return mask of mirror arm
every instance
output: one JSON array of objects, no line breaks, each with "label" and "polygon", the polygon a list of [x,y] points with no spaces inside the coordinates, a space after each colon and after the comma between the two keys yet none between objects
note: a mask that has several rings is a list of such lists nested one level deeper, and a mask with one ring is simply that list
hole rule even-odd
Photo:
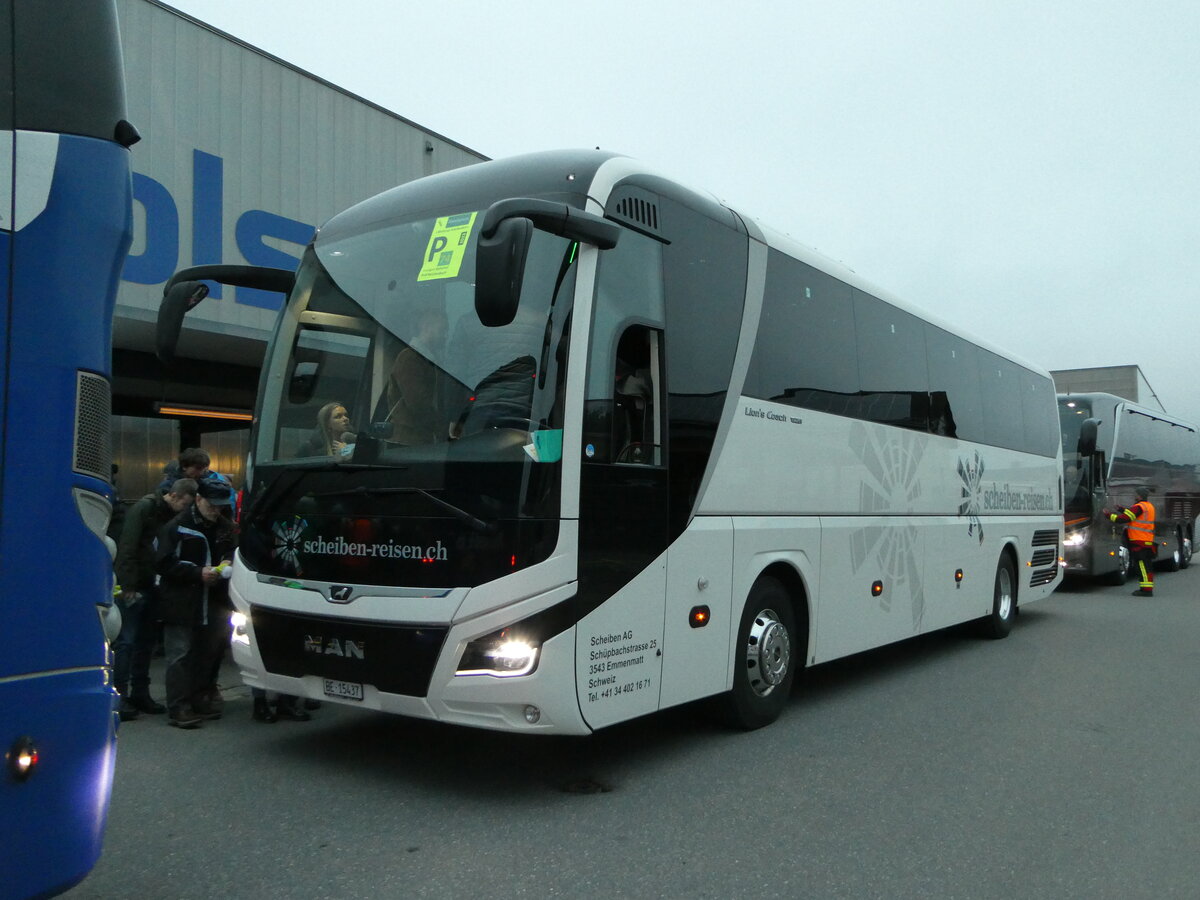
[{"label": "mirror arm", "polygon": [[201,265],[177,271],[164,285],[163,294],[164,298],[175,284],[186,281],[213,281],[236,287],[245,287],[288,294],[293,288],[295,281],[295,272],[284,269],[254,266],[232,265]]},{"label": "mirror arm", "polygon": [[566,204],[530,198],[510,198],[493,203],[484,214],[480,235],[484,238],[491,238],[502,221],[515,217],[528,218],[536,228],[557,235],[595,245],[600,249],[611,249],[616,246],[621,230],[620,226],[597,215],[571,207]]},{"label": "mirror arm", "polygon": [[201,265],[177,271],[165,284],[157,317],[155,346],[157,358],[166,366],[173,361],[184,317],[210,293],[205,281],[213,281],[228,285],[289,294],[295,285],[295,273],[289,270],[264,267],[228,265]]}]

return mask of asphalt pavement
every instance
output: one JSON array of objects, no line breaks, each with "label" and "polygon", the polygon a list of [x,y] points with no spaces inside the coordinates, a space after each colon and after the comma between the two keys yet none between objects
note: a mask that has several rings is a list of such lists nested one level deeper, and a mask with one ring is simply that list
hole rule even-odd
[{"label": "asphalt pavement", "polygon": [[326,703],[306,722],[253,723],[249,693],[228,669],[225,716],[187,733],[151,716],[123,725],[104,855],[92,875],[67,895],[72,898],[632,897],[1151,898],[1200,896],[1200,781],[1195,772],[1200,735],[1200,570],[1160,574],[1156,598],[1134,598],[1128,588],[1071,585],[1024,609],[1007,640],[981,640],[965,627],[926,636],[809,670],[780,721],[758,732],[733,733],[712,724],[697,704],[606,729],[588,738],[532,738],[413,721]]}]

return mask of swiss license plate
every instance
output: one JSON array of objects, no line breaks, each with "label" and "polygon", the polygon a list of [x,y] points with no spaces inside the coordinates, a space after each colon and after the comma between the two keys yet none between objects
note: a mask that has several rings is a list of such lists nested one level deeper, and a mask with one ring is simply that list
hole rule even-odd
[{"label": "swiss license plate", "polygon": [[364,697],[363,684],[331,679],[324,679],[324,692],[326,696],[342,699],[362,701]]}]

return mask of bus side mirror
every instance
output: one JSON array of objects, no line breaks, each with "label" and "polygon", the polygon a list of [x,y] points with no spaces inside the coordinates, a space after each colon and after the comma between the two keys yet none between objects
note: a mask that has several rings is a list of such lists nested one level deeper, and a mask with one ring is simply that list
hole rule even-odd
[{"label": "bus side mirror", "polygon": [[224,284],[289,294],[295,285],[295,273],[288,270],[265,267],[232,265],[203,265],[177,271],[164,285],[164,298],[158,312],[156,334],[156,355],[165,365],[173,361],[184,316],[208,295],[209,290],[202,282],[208,280]]},{"label": "bus side mirror", "polygon": [[1096,449],[1099,421],[1093,418],[1087,418],[1081,424],[1080,433],[1077,450],[1081,457],[1089,457],[1093,455]]},{"label": "bus side mirror", "polygon": [[501,220],[490,237],[480,236],[476,254],[475,308],[480,322],[487,327],[499,327],[512,323],[518,307],[527,255],[533,232],[533,224],[529,218],[515,217]]},{"label": "bus side mirror", "polygon": [[156,355],[165,365],[173,361],[181,330],[184,316],[210,294],[208,286],[202,282],[194,281],[181,281],[170,286],[159,309],[156,326]]}]

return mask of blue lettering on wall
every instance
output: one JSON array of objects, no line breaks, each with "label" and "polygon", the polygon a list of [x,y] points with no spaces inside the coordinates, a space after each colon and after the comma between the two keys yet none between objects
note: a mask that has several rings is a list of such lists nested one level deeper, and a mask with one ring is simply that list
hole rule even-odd
[{"label": "blue lettering on wall", "polygon": [[[222,260],[223,180],[223,160],[219,157],[198,150],[193,151],[192,243],[192,266],[220,264]],[[222,299],[222,285],[209,281],[209,298]]]},{"label": "blue lettering on wall", "polygon": [[177,266],[179,246],[179,220],[176,206],[168,191],[162,184],[147,176],[135,172],[132,177],[133,199],[142,204],[145,211],[145,237],[143,253],[137,254],[127,255],[121,279],[138,284],[162,284],[173,274]]},{"label": "blue lettering on wall", "polygon": [[[127,256],[122,275],[123,280],[139,284],[163,284],[180,266],[180,228],[178,207],[169,190],[154,178],[135,172],[133,176],[133,197],[145,210],[144,250],[139,254]],[[315,226],[262,210],[253,209],[242,212],[235,225],[235,243],[246,264],[294,269],[299,265],[299,251],[311,240]],[[224,178],[222,157],[194,149],[192,173],[192,231],[191,266],[223,263]],[[283,300],[280,294],[240,288],[235,291],[235,302],[265,309],[279,309]],[[292,255],[265,243],[265,237],[299,245],[297,255]],[[221,298],[221,286],[210,283],[210,297]]]},{"label": "blue lettering on wall", "polygon": [[[264,237],[276,238],[303,246],[312,238],[314,230],[312,226],[260,210],[248,210],[236,222],[235,235],[238,249],[249,264],[296,270],[299,259],[263,242]],[[279,309],[282,304],[282,295],[275,293],[240,287],[236,289],[237,303],[270,309]]]}]

